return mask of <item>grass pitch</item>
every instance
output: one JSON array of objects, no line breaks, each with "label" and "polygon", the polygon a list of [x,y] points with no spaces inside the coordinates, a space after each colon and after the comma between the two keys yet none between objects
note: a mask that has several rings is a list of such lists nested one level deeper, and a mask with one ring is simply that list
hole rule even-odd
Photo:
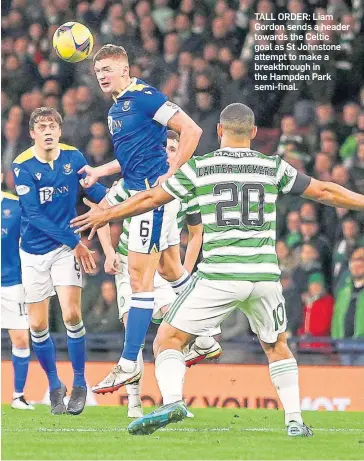
[{"label": "grass pitch", "polygon": [[288,438],[283,426],[283,412],[274,410],[212,409],[194,409],[195,418],[176,424],[172,424],[150,436],[130,436],[125,428],[130,421],[126,416],[126,407],[87,407],[81,416],[62,415],[57,417],[50,415],[49,406],[38,405],[34,411],[22,411],[12,410],[9,405],[2,405],[2,459],[45,460],[154,460],[180,460],[275,459],[351,459],[355,460],[364,459],[364,413],[326,412],[304,412],[304,421],[315,430],[314,438]]}]

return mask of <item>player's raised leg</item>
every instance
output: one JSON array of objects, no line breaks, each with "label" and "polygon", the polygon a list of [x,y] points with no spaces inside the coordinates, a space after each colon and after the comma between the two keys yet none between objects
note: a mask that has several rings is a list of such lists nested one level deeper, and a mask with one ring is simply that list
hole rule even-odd
[{"label": "player's raised leg", "polygon": [[[130,249],[130,240],[129,242],[129,249],[128,260],[130,279],[132,294],[130,302],[130,308],[126,327],[125,344],[119,363],[125,374],[122,378],[126,384],[130,383],[139,379],[141,370],[137,362],[137,358],[141,347],[143,343],[152,318],[154,306],[154,277],[161,253],[142,254]],[[144,220],[145,227],[148,227],[147,220]],[[133,221],[130,228],[132,233],[133,225]],[[152,228],[149,232],[152,233]]]},{"label": "player's raised leg", "polygon": [[77,286],[55,286],[61,306],[63,319],[67,334],[67,341],[68,351],[74,374],[73,387],[70,399],[67,408],[67,413],[77,415],[83,411],[85,405],[87,393],[87,389],[85,377],[86,349],[86,331],[82,320],[81,307],[81,288]]},{"label": "player's raised leg", "polygon": [[160,260],[160,264],[158,270],[159,273],[164,279],[168,281],[175,292],[177,296],[187,287],[190,281],[190,274],[183,266],[181,262],[180,249],[179,244],[170,246],[162,252]]},{"label": "player's raised leg", "polygon": [[66,413],[66,408],[63,401],[67,391],[65,386],[60,380],[58,376],[56,364],[56,353],[55,346],[50,335],[49,330],[48,309],[49,311],[49,298],[40,302],[28,303],[28,313],[30,326],[30,330],[33,350],[40,364],[47,376],[50,392],[51,412],[54,414],[61,414]]}]

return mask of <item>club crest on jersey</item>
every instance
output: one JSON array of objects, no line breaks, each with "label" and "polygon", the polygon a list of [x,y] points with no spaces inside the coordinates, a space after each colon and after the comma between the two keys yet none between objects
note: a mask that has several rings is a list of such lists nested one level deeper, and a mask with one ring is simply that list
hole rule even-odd
[{"label": "club crest on jersey", "polygon": [[122,107],[122,111],[127,112],[125,111],[129,111],[131,106],[130,105],[130,100],[126,101],[125,100]]},{"label": "club crest on jersey", "polygon": [[4,209],[3,212],[5,218],[6,218],[10,217],[11,213],[11,210],[9,209]]},{"label": "club crest on jersey", "polygon": [[72,173],[73,171],[71,164],[72,163],[68,163],[68,164],[63,165],[64,170],[64,174],[68,175]]},{"label": "club crest on jersey", "polygon": [[36,173],[35,176],[38,181],[41,179],[42,174],[40,173]]}]

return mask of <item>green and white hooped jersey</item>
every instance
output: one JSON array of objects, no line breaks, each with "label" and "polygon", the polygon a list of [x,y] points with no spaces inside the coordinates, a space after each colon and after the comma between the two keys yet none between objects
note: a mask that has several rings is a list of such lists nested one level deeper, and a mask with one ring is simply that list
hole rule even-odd
[{"label": "green and white hooped jersey", "polygon": [[179,231],[181,232],[187,221],[187,225],[196,225],[201,223],[201,216],[197,198],[192,194],[188,194],[180,203],[180,209],[177,215],[177,223]]},{"label": "green and white hooped jersey", "polygon": [[[180,203],[180,209],[177,215],[177,223],[179,231],[181,231],[187,221],[188,224],[195,225],[201,223],[201,216],[197,198],[190,194],[189,193]],[[131,196],[129,192],[123,188],[124,182],[122,178],[117,184],[110,189],[106,196],[108,203],[113,206],[120,204]],[[131,218],[127,218],[123,220],[123,226],[116,252],[126,256],[128,255],[128,248],[129,230]]]},{"label": "green and white hooped jersey", "polygon": [[[162,186],[165,191],[180,200],[192,193],[196,197],[201,212],[204,231],[203,242],[203,259],[198,268],[198,275],[205,278],[215,280],[278,281],[280,273],[275,247],[276,237],[276,201],[279,192],[286,193],[290,192],[296,181],[298,171],[278,156],[267,156],[247,148],[223,148],[206,155],[192,158],[177,171],[175,175],[167,180]],[[307,180],[300,180],[302,191],[298,192],[297,185],[294,193],[302,193],[309,183],[309,178],[304,176]]]},{"label": "green and white hooped jersey", "polygon": [[[117,184],[112,187],[109,191],[106,196],[108,203],[112,206],[118,205],[127,199],[131,196],[129,192],[123,188],[124,183],[124,179],[120,179]],[[123,224],[122,231],[120,236],[118,245],[115,251],[125,256],[129,255],[128,254],[128,249],[129,229],[131,218],[127,218],[123,220]]]}]

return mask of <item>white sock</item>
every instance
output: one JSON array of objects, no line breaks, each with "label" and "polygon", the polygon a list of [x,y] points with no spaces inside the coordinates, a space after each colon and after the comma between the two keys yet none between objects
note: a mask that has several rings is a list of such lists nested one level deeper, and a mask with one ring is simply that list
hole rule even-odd
[{"label": "white sock", "polygon": [[175,281],[171,282],[169,282],[172,287],[177,295],[179,295],[189,284],[191,280],[191,276],[187,270],[186,271],[185,269],[183,274],[180,278]]},{"label": "white sock", "polygon": [[18,398],[24,395],[24,393],[13,392],[13,400]]},{"label": "white sock", "polygon": [[185,371],[186,369],[184,357],[182,353],[173,349],[166,349],[157,356],[155,363],[155,374],[163,399],[163,403],[164,405],[182,400],[182,393]]},{"label": "white sock", "polygon": [[141,348],[138,354],[137,361],[141,370],[141,378],[138,383],[129,384],[125,385],[128,396],[128,406],[129,408],[137,406],[141,406],[141,401],[140,397],[141,389],[141,380],[143,375],[144,369],[144,364],[142,350]]},{"label": "white sock", "polygon": [[215,343],[215,339],[212,337],[205,337],[199,336],[201,337],[197,337],[195,341],[196,346],[202,349],[207,349],[211,348],[214,344]]},{"label": "white sock", "polygon": [[137,362],[136,362],[120,357],[118,364],[119,365],[122,367],[123,371],[128,372],[133,372],[135,368]]},{"label": "white sock", "polygon": [[299,387],[297,362],[294,358],[277,361],[269,364],[270,375],[272,382],[276,389],[285,412],[285,424],[287,425],[291,421],[302,423],[302,419],[300,405]]}]

